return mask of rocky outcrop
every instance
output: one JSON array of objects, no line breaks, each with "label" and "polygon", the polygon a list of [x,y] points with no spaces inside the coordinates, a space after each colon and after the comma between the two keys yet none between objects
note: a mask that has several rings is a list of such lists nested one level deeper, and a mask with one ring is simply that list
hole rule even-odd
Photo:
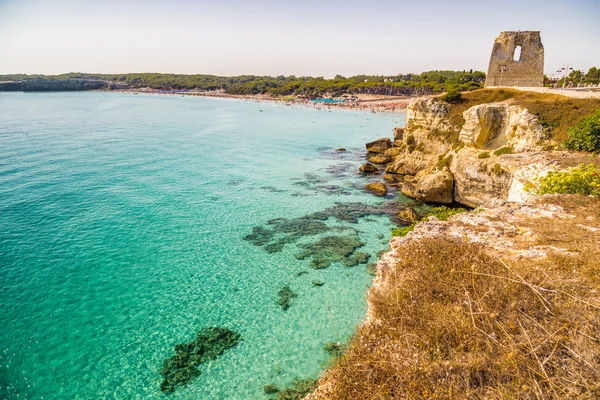
[{"label": "rocky outcrop", "polygon": [[370,192],[377,196],[383,197],[386,196],[387,192],[387,188],[385,184],[381,182],[377,182],[373,183],[370,183],[365,186],[365,189]]},{"label": "rocky outcrop", "polygon": [[[455,201],[471,207],[498,205],[505,201],[523,201],[531,196],[525,189],[527,184],[533,184],[548,171],[559,166],[553,153],[542,150],[549,145],[545,132],[537,117],[522,107],[505,103],[479,104],[468,109],[462,114],[465,121],[460,131],[452,125],[448,116],[450,106],[438,99],[413,99],[407,110],[406,128],[393,130],[395,141],[382,154],[391,157],[385,168],[386,175],[403,176],[402,193],[419,201],[449,203]],[[386,148],[390,143],[380,140],[367,144],[368,148],[380,149],[378,143],[384,142]]]},{"label": "rocky outcrop", "polygon": [[371,174],[379,172],[379,169],[373,165],[369,163],[365,163],[358,169],[362,172]]},{"label": "rocky outcrop", "polygon": [[368,161],[375,164],[386,164],[392,161],[392,157],[390,155],[382,154],[376,154],[368,158]]},{"label": "rocky outcrop", "polygon": [[447,167],[443,169],[431,172],[424,170],[420,172],[416,175],[412,190],[413,197],[418,201],[440,203],[453,203],[454,182],[454,178]]},{"label": "rocky outcrop", "polygon": [[371,142],[367,143],[366,146],[367,150],[372,153],[382,153],[388,149],[392,147],[392,143],[390,139],[388,138],[381,138]]},{"label": "rocky outcrop", "polygon": [[412,223],[417,222],[420,218],[420,217],[414,208],[410,207],[407,207],[407,208],[403,210],[398,214],[398,218],[403,222],[408,223]]},{"label": "rocky outcrop", "polygon": [[539,123],[537,118],[526,109],[518,106],[513,106],[503,103],[480,104],[470,108],[463,113],[465,123],[460,132],[459,140],[468,145],[480,149],[493,150],[507,146],[516,152],[534,151],[542,149],[541,143],[545,136],[542,127]]}]

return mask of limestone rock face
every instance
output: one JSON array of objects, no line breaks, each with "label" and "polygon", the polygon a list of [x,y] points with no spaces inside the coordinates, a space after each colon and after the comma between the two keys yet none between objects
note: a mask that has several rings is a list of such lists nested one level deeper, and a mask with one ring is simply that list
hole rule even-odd
[{"label": "limestone rock face", "polygon": [[376,173],[379,171],[378,168],[373,165],[369,163],[364,163],[359,169],[361,172],[366,173]]},{"label": "limestone rock face", "polygon": [[465,123],[460,131],[459,140],[467,145],[480,149],[494,150],[506,146],[512,147],[514,152],[537,151],[541,149],[540,143],[544,138],[543,128],[539,123],[537,117],[524,108],[503,103],[480,104],[470,108],[463,113]]},{"label": "limestone rock face", "polygon": [[398,215],[398,218],[403,221],[408,223],[412,223],[418,221],[420,218],[417,212],[412,207],[408,207],[400,212]]},{"label": "limestone rock face", "polygon": [[462,149],[455,156],[451,165],[451,169],[455,179],[454,194],[454,198],[457,202],[472,207],[483,206],[481,205],[490,206],[503,202],[507,199],[512,179],[511,174],[495,158],[485,159],[477,159],[478,152],[473,149]]},{"label": "limestone rock face", "polygon": [[368,159],[369,162],[376,164],[386,164],[392,161],[392,157],[388,155],[384,154],[375,154],[375,155],[369,158]]},{"label": "limestone rock face", "polygon": [[454,177],[446,167],[443,170],[425,174],[419,177],[415,185],[414,195],[415,199],[425,202],[446,203],[452,203],[453,199],[454,185]]},{"label": "limestone rock face", "polygon": [[366,143],[366,147],[369,152],[376,153],[382,153],[386,150],[392,147],[392,143],[390,139],[388,138],[381,138],[372,142]]},{"label": "limestone rock face", "polygon": [[366,184],[365,189],[370,192],[377,196],[381,197],[386,196],[387,192],[387,188],[384,183],[380,182],[376,182],[374,183]]},{"label": "limestone rock face", "polygon": [[[392,147],[379,154],[388,155],[393,159],[385,166],[385,174],[391,175],[387,181],[391,183],[391,176],[402,176],[400,190],[406,195],[421,201],[447,203],[454,201],[473,207],[493,207],[508,201],[524,202],[531,196],[525,189],[525,185],[533,185],[550,170],[560,168],[558,161],[566,165],[577,165],[576,154],[565,152],[541,151],[547,142],[543,128],[536,117],[523,107],[506,103],[493,103],[477,105],[463,112],[465,123],[459,132],[453,129],[447,118],[447,106],[437,99],[413,99],[408,108],[406,128],[402,132],[402,139],[398,133]],[[512,151],[495,154],[495,150],[508,146]]]},{"label": "limestone rock face", "polygon": [[383,154],[391,157],[396,157],[402,153],[403,149],[399,147],[393,147],[391,148],[386,150]]},{"label": "limestone rock face", "polygon": [[433,130],[437,129],[442,130],[446,130],[451,128],[450,124],[446,117],[448,113],[446,105],[432,98],[419,98],[411,101],[407,107],[406,116],[406,128],[404,132],[404,141],[408,135],[421,128],[429,130]]},{"label": "limestone rock face", "polygon": [[395,141],[401,141],[403,140],[404,132],[404,128],[400,127],[395,127],[393,131],[394,142]]}]

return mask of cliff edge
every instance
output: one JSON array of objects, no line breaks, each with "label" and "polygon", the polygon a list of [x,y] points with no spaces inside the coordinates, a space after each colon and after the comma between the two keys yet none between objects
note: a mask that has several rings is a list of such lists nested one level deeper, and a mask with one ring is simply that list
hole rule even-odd
[{"label": "cliff edge", "polygon": [[[307,399],[395,399],[514,398],[591,399],[600,397],[600,180],[597,172],[600,159],[592,154],[559,150],[568,128],[600,108],[598,100],[578,101],[529,93],[521,95],[503,91],[481,91],[457,104],[438,99],[417,99],[408,107],[406,127],[395,129],[393,142],[376,141],[367,145],[370,162],[385,165],[385,182],[398,185],[404,194],[424,202],[460,203],[477,208],[451,216],[446,222],[429,216],[405,235],[391,238],[389,251],[381,256],[368,298],[368,314],[342,355],[319,381],[319,386]],[[548,172],[565,170],[583,163],[593,164],[582,173],[597,195],[531,195],[543,186]]]}]

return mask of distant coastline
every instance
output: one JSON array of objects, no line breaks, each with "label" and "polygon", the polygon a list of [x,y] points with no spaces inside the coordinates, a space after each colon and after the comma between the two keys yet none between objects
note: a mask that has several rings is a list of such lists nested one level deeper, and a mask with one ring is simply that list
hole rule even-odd
[{"label": "distant coastline", "polygon": [[296,106],[311,107],[319,109],[341,109],[356,110],[376,113],[383,112],[404,112],[413,97],[407,96],[361,95],[356,95],[344,94],[337,99],[323,98],[318,100],[314,100],[291,96],[273,96],[264,94],[244,95],[230,94],[217,91],[174,91],[156,90],[145,88],[143,89],[125,89],[115,90],[116,92],[125,93],[153,95],[186,96],[244,100],[246,101],[269,102],[274,102],[289,106]]}]

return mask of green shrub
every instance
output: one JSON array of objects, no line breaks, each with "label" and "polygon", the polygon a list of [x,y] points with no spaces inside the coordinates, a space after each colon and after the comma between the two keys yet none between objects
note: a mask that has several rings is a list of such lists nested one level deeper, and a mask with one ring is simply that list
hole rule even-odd
[{"label": "green shrub", "polygon": [[481,159],[485,159],[490,158],[490,156],[489,152],[485,151],[487,152],[483,152],[478,155],[478,158]]},{"label": "green shrub", "polygon": [[397,228],[392,231],[392,236],[406,236],[409,232],[413,231],[416,224],[417,223],[413,223],[413,224],[406,226]]},{"label": "green shrub", "polygon": [[455,89],[453,89],[449,91],[444,95],[443,95],[441,99],[445,102],[453,104],[458,102],[462,99],[462,95],[461,92]]},{"label": "green shrub", "polygon": [[392,231],[392,236],[406,236],[409,232],[413,231],[415,227],[419,222],[426,221],[428,217],[433,216],[442,221],[447,221],[451,216],[468,211],[463,208],[453,208],[445,206],[441,206],[435,208],[419,220],[407,226],[397,228]]},{"label": "green shrub", "polygon": [[572,150],[593,152],[600,153],[600,110],[598,110],[592,115],[583,119],[580,123],[573,127],[568,129],[568,139],[564,142],[565,147]]},{"label": "green shrub", "polygon": [[438,169],[442,170],[444,168],[450,165],[451,162],[453,158],[453,155],[451,154],[446,157],[440,156],[436,165]]},{"label": "green shrub", "polygon": [[565,172],[550,172],[540,180],[540,187],[538,194],[558,193],[559,194],[576,194],[600,196],[600,167],[590,164],[582,164],[577,167]]},{"label": "green shrub", "polygon": [[511,147],[507,146],[503,147],[494,151],[494,155],[497,156],[499,156],[505,154],[511,154],[513,153],[513,149]]},{"label": "green shrub", "polygon": [[426,216],[426,218],[430,216],[433,216],[442,221],[444,221],[448,220],[451,216],[464,212],[468,211],[467,210],[463,208],[452,208],[445,206],[440,206]]},{"label": "green shrub", "polygon": [[492,167],[492,171],[495,175],[500,176],[505,172],[503,168],[502,168],[500,164],[496,164]]}]

